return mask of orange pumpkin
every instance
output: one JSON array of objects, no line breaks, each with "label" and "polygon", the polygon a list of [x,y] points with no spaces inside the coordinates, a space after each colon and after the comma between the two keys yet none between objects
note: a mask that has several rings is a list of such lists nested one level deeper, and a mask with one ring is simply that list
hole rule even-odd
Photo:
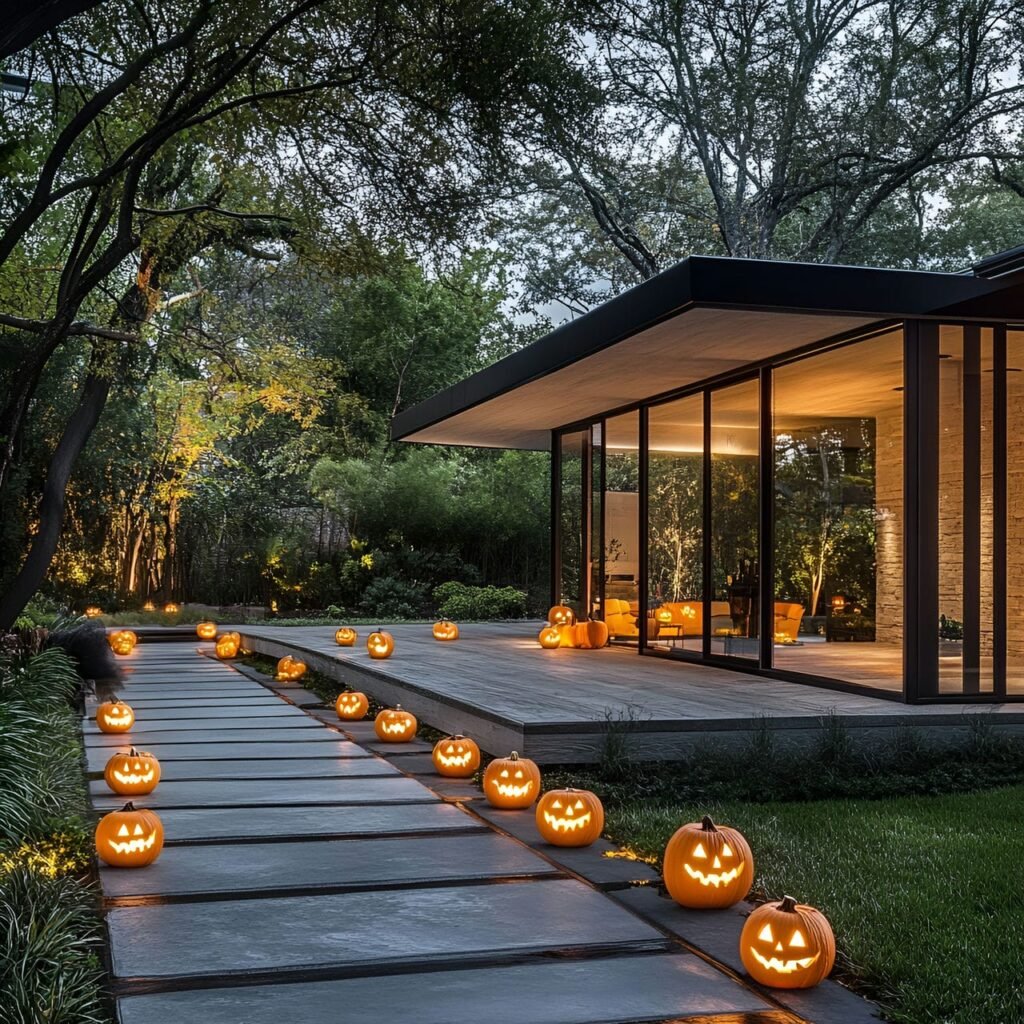
[{"label": "orange pumpkin", "polygon": [[215,622],[211,621],[203,621],[197,624],[196,629],[197,636],[203,640],[210,640],[215,639],[217,632],[217,626]]},{"label": "orange pumpkin", "polygon": [[390,657],[394,650],[394,639],[391,634],[379,629],[369,634],[367,641],[367,648],[371,659],[384,659]]},{"label": "orange pumpkin", "polygon": [[608,626],[604,621],[586,620],[575,625],[573,637],[575,646],[582,649],[598,649],[607,645],[609,636]]},{"label": "orange pumpkin", "polygon": [[95,831],[95,843],[97,855],[110,866],[134,868],[143,867],[154,862],[162,850],[164,834],[161,820],[153,811],[135,808],[129,801],[121,810],[112,811],[100,818]]},{"label": "orange pumpkin", "polygon": [[177,614],[180,610],[180,606],[174,602],[170,602],[165,605],[163,611],[168,614]]},{"label": "orange pumpkin", "polygon": [[338,646],[347,647],[353,647],[358,638],[358,633],[353,627],[340,627],[335,634],[335,640]]},{"label": "orange pumpkin", "polygon": [[535,816],[538,831],[543,839],[553,845],[563,847],[579,847],[588,846],[600,837],[604,824],[604,814],[602,802],[593,792],[569,788],[544,792],[538,803]]},{"label": "orange pumpkin", "polygon": [[277,662],[276,681],[297,681],[307,672],[307,665],[302,661],[286,655]]},{"label": "orange pumpkin", "polygon": [[566,605],[555,605],[549,609],[547,619],[551,624],[561,626],[574,624],[576,620],[576,615],[572,608]]},{"label": "orange pumpkin", "polygon": [[699,909],[728,907],[742,899],[749,893],[754,877],[754,860],[749,844],[738,830],[724,826],[717,826],[708,815],[701,821],[684,825],[669,839],[663,859],[663,873],[666,886],[673,899],[682,906]]},{"label": "orange pumpkin", "polygon": [[551,624],[546,624],[541,630],[538,636],[538,642],[543,649],[557,649],[560,645],[560,632],[558,627]]},{"label": "orange pumpkin", "polygon": [[480,750],[476,742],[460,734],[441,739],[433,748],[432,758],[435,769],[441,776],[456,778],[467,778],[472,776],[479,767],[481,759]]},{"label": "orange pumpkin", "polygon": [[123,656],[131,654],[137,642],[137,637],[135,633],[129,630],[117,630],[107,635],[108,643],[115,654]]},{"label": "orange pumpkin", "polygon": [[98,606],[93,605],[85,607],[84,611],[85,618],[94,618],[102,615],[102,609]]},{"label": "orange pumpkin", "polygon": [[114,793],[128,796],[145,795],[151,793],[160,781],[161,771],[158,759],[151,753],[137,750],[134,746],[127,752],[117,752],[108,760],[104,773],[105,782]]},{"label": "orange pumpkin", "polygon": [[95,720],[100,730],[105,733],[120,733],[130,731],[134,723],[135,717],[131,706],[115,698],[110,701],[101,703],[96,709]]},{"label": "orange pumpkin", "polygon": [[520,758],[517,752],[512,751],[508,758],[495,759],[488,765],[484,775],[483,784],[484,794],[489,803],[500,808],[524,808],[532,806],[539,796],[541,787],[541,777],[539,769],[535,762],[526,758]]},{"label": "orange pumpkin", "polygon": [[447,619],[443,619],[436,622],[433,626],[433,635],[435,640],[442,641],[452,641],[458,639],[459,631],[457,624]]},{"label": "orange pumpkin", "polygon": [[374,726],[377,737],[384,742],[408,742],[415,738],[418,725],[417,718],[397,705],[392,709],[386,709],[379,712],[375,719]]},{"label": "orange pumpkin", "polygon": [[153,601],[147,601],[143,606],[143,612],[153,612],[156,610]]},{"label": "orange pumpkin", "polygon": [[786,896],[781,901],[766,903],[756,908],[747,919],[740,935],[740,955],[743,965],[754,980],[765,986],[791,989],[813,987],[829,975],[835,962],[835,943],[833,931],[827,919],[815,908],[797,903],[792,897]]},{"label": "orange pumpkin", "polygon": [[217,658],[223,660],[230,660],[238,655],[241,642],[240,634],[236,632],[221,633],[216,639],[215,652]]},{"label": "orange pumpkin", "polygon": [[335,707],[339,719],[350,721],[363,719],[369,710],[369,701],[364,693],[356,691],[344,691],[337,696]]},{"label": "orange pumpkin", "polygon": [[557,626],[559,634],[559,646],[565,648],[576,648],[576,624],[566,624]]}]

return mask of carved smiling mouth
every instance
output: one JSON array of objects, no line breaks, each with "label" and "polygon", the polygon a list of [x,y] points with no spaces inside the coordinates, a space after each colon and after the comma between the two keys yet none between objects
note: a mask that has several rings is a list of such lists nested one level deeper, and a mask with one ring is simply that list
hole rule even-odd
[{"label": "carved smiling mouth", "polygon": [[558,831],[571,832],[581,829],[591,821],[591,812],[586,812],[578,817],[572,818],[566,818],[558,817],[544,810],[544,821]]},{"label": "carved smiling mouth", "polygon": [[439,754],[438,757],[442,765],[449,767],[453,766],[464,767],[470,763],[472,756],[472,752],[468,751],[461,754],[454,753],[450,754]]},{"label": "carved smiling mouth", "polygon": [[794,959],[783,961],[776,957],[766,958],[757,950],[753,947],[749,947],[750,951],[759,963],[766,969],[785,974],[792,973],[800,969],[805,969],[811,966],[818,958],[819,954],[799,959]]},{"label": "carved smiling mouth", "polygon": [[104,719],[107,725],[123,725],[128,724],[132,721],[130,716],[117,716],[105,715]]},{"label": "carved smiling mouth", "polygon": [[744,865],[741,863],[734,868],[724,872],[706,874],[697,869],[693,868],[685,862],[684,867],[688,875],[693,879],[699,881],[701,885],[718,887],[735,881],[742,873]]},{"label": "carved smiling mouth", "polygon": [[533,783],[532,780],[527,780],[523,785],[518,785],[511,783],[503,783],[495,780],[495,784],[500,795],[504,797],[511,797],[516,798],[524,796],[531,792]]},{"label": "carved smiling mouth", "polygon": [[155,778],[155,773],[152,769],[143,774],[130,773],[126,774],[116,770],[113,773],[115,779],[121,783],[134,785],[150,783]]},{"label": "carved smiling mouth", "polygon": [[382,723],[383,731],[389,734],[401,735],[408,731],[408,726],[404,723],[396,723],[390,724],[386,723]]},{"label": "carved smiling mouth", "polygon": [[156,832],[154,829],[148,836],[142,837],[137,837],[126,841],[108,840],[108,844],[116,853],[120,854],[139,853],[152,848],[156,840]]}]

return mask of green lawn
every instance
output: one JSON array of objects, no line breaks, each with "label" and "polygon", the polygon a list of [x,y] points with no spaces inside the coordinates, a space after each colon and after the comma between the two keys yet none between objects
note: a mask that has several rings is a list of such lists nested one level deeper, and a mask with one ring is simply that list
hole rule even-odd
[{"label": "green lawn", "polygon": [[750,841],[757,864],[757,891],[761,896],[781,897],[785,892],[821,908],[831,920],[837,936],[843,976],[883,1002],[890,1020],[913,1024],[1001,1024],[1024,1019],[1024,883],[1017,871],[1024,862],[1024,785],[981,792],[868,800],[827,800],[803,803],[726,802],[716,807],[683,804],[609,808],[607,834],[640,853],[659,857],[670,834],[683,822],[697,820],[709,810],[716,819],[739,828]]}]

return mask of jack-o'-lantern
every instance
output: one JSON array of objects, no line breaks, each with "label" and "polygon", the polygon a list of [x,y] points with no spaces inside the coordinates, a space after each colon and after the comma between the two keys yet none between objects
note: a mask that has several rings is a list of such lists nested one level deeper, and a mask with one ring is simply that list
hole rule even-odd
[{"label": "jack-o'-lantern", "polygon": [[347,647],[353,647],[358,638],[358,634],[356,630],[351,627],[340,627],[335,634],[335,640],[338,646]]},{"label": "jack-o'-lantern", "polygon": [[754,860],[748,843],[738,830],[724,826],[717,826],[708,815],[701,821],[684,825],[669,839],[663,861],[663,873],[666,886],[673,899],[682,906],[699,909],[728,907],[745,897],[752,886],[754,874]]},{"label": "jack-o'-lantern", "polygon": [[131,654],[137,641],[136,634],[129,630],[118,630],[108,634],[107,638],[109,646],[114,653],[118,655],[125,656]]},{"label": "jack-o'-lantern", "polygon": [[659,624],[666,625],[672,623],[672,613],[670,609],[666,607],[659,607],[654,614],[655,619]]},{"label": "jack-o'-lantern", "polygon": [[525,808],[531,806],[539,797],[541,786],[541,777],[539,769],[535,762],[526,758],[520,758],[516,751],[512,751],[508,758],[494,759],[488,766],[485,772],[483,782],[484,794],[489,803],[500,808]]},{"label": "jack-o'-lantern", "polygon": [[459,630],[457,624],[447,619],[443,619],[436,622],[433,626],[433,636],[435,640],[442,641],[452,641],[458,639],[459,635]]},{"label": "jack-o'-lantern", "polygon": [[394,639],[391,634],[379,629],[369,634],[367,641],[367,649],[371,659],[384,659],[390,657],[394,650]]},{"label": "jack-o'-lantern", "polygon": [[551,624],[559,626],[573,625],[576,620],[575,613],[571,607],[564,605],[557,605],[550,608],[548,612],[547,619]]},{"label": "jack-o'-lantern", "polygon": [[155,612],[156,609],[154,603],[151,601],[147,601],[143,606],[143,611],[148,613],[151,612]]},{"label": "jack-o'-lantern", "polygon": [[138,868],[151,864],[157,859],[162,849],[164,838],[162,822],[153,811],[142,809],[136,809],[130,801],[120,810],[111,811],[100,819],[95,830],[95,842],[97,855],[107,864],[116,867]]},{"label": "jack-o'-lantern", "polygon": [[369,703],[365,694],[357,691],[346,691],[338,695],[335,706],[338,717],[342,720],[353,721],[363,719],[369,710]]},{"label": "jack-o'-lantern", "polygon": [[574,623],[557,626],[559,634],[559,646],[562,648],[576,648],[576,625]]},{"label": "jack-o'-lantern", "polygon": [[180,607],[177,603],[170,602],[165,605],[163,611],[168,614],[175,614],[180,611]]},{"label": "jack-o'-lantern", "polygon": [[442,776],[454,778],[470,778],[479,767],[481,758],[479,748],[475,741],[457,733],[441,740],[433,747],[432,758],[435,769]]},{"label": "jack-o'-lantern", "polygon": [[538,635],[538,642],[543,649],[557,649],[560,645],[560,633],[558,627],[554,625],[548,624],[543,627]]},{"label": "jack-o'-lantern", "polygon": [[202,621],[196,625],[196,632],[199,639],[206,640],[212,640],[216,638],[217,630],[217,626],[215,622],[211,621]]},{"label": "jack-o'-lantern", "polygon": [[607,645],[609,637],[608,625],[602,621],[594,620],[587,620],[574,625],[574,646],[583,649],[598,649]]},{"label": "jack-o'-lantern", "polygon": [[815,986],[829,974],[835,962],[835,942],[832,929],[826,918],[816,908],[798,903],[787,895],[782,901],[767,903],[755,909],[746,920],[740,936],[740,955],[743,965],[754,980],[766,986],[777,988],[807,988]]},{"label": "jack-o'-lantern", "polygon": [[577,847],[588,846],[600,837],[604,824],[604,810],[600,800],[593,792],[569,788],[544,792],[538,803],[535,816],[538,831],[543,839],[553,845],[563,847]]},{"label": "jack-o'-lantern", "polygon": [[135,718],[133,710],[130,705],[120,701],[116,697],[110,701],[99,704],[96,711],[95,720],[100,730],[105,733],[120,733],[129,731],[133,726]]},{"label": "jack-o'-lantern", "polygon": [[301,678],[307,672],[307,665],[302,661],[289,656],[285,656],[279,660],[277,664],[276,677],[277,681],[295,681]]},{"label": "jack-o'-lantern", "polygon": [[415,738],[418,725],[417,718],[397,704],[395,708],[382,710],[375,718],[374,727],[377,737],[384,742],[408,742]]},{"label": "jack-o'-lantern", "polygon": [[233,631],[221,634],[216,638],[215,653],[217,658],[223,660],[230,660],[238,655],[241,642],[241,638],[239,633]]},{"label": "jack-o'-lantern", "polygon": [[85,617],[90,618],[94,618],[99,616],[103,613],[99,606],[92,605],[86,607],[84,610]]},{"label": "jack-o'-lantern", "polygon": [[132,747],[127,753],[121,752],[116,753],[108,760],[104,773],[105,782],[114,793],[128,796],[145,795],[151,793],[160,782],[161,772],[159,761],[153,754]]}]

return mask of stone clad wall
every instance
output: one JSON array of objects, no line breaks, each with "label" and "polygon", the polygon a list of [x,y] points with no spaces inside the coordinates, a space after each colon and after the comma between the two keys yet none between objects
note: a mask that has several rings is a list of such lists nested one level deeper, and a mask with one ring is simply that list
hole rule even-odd
[{"label": "stone clad wall", "polygon": [[900,645],[903,638],[903,532],[904,510],[903,485],[903,419],[901,409],[894,409],[891,413],[876,420],[876,589],[875,604],[876,642]]}]

